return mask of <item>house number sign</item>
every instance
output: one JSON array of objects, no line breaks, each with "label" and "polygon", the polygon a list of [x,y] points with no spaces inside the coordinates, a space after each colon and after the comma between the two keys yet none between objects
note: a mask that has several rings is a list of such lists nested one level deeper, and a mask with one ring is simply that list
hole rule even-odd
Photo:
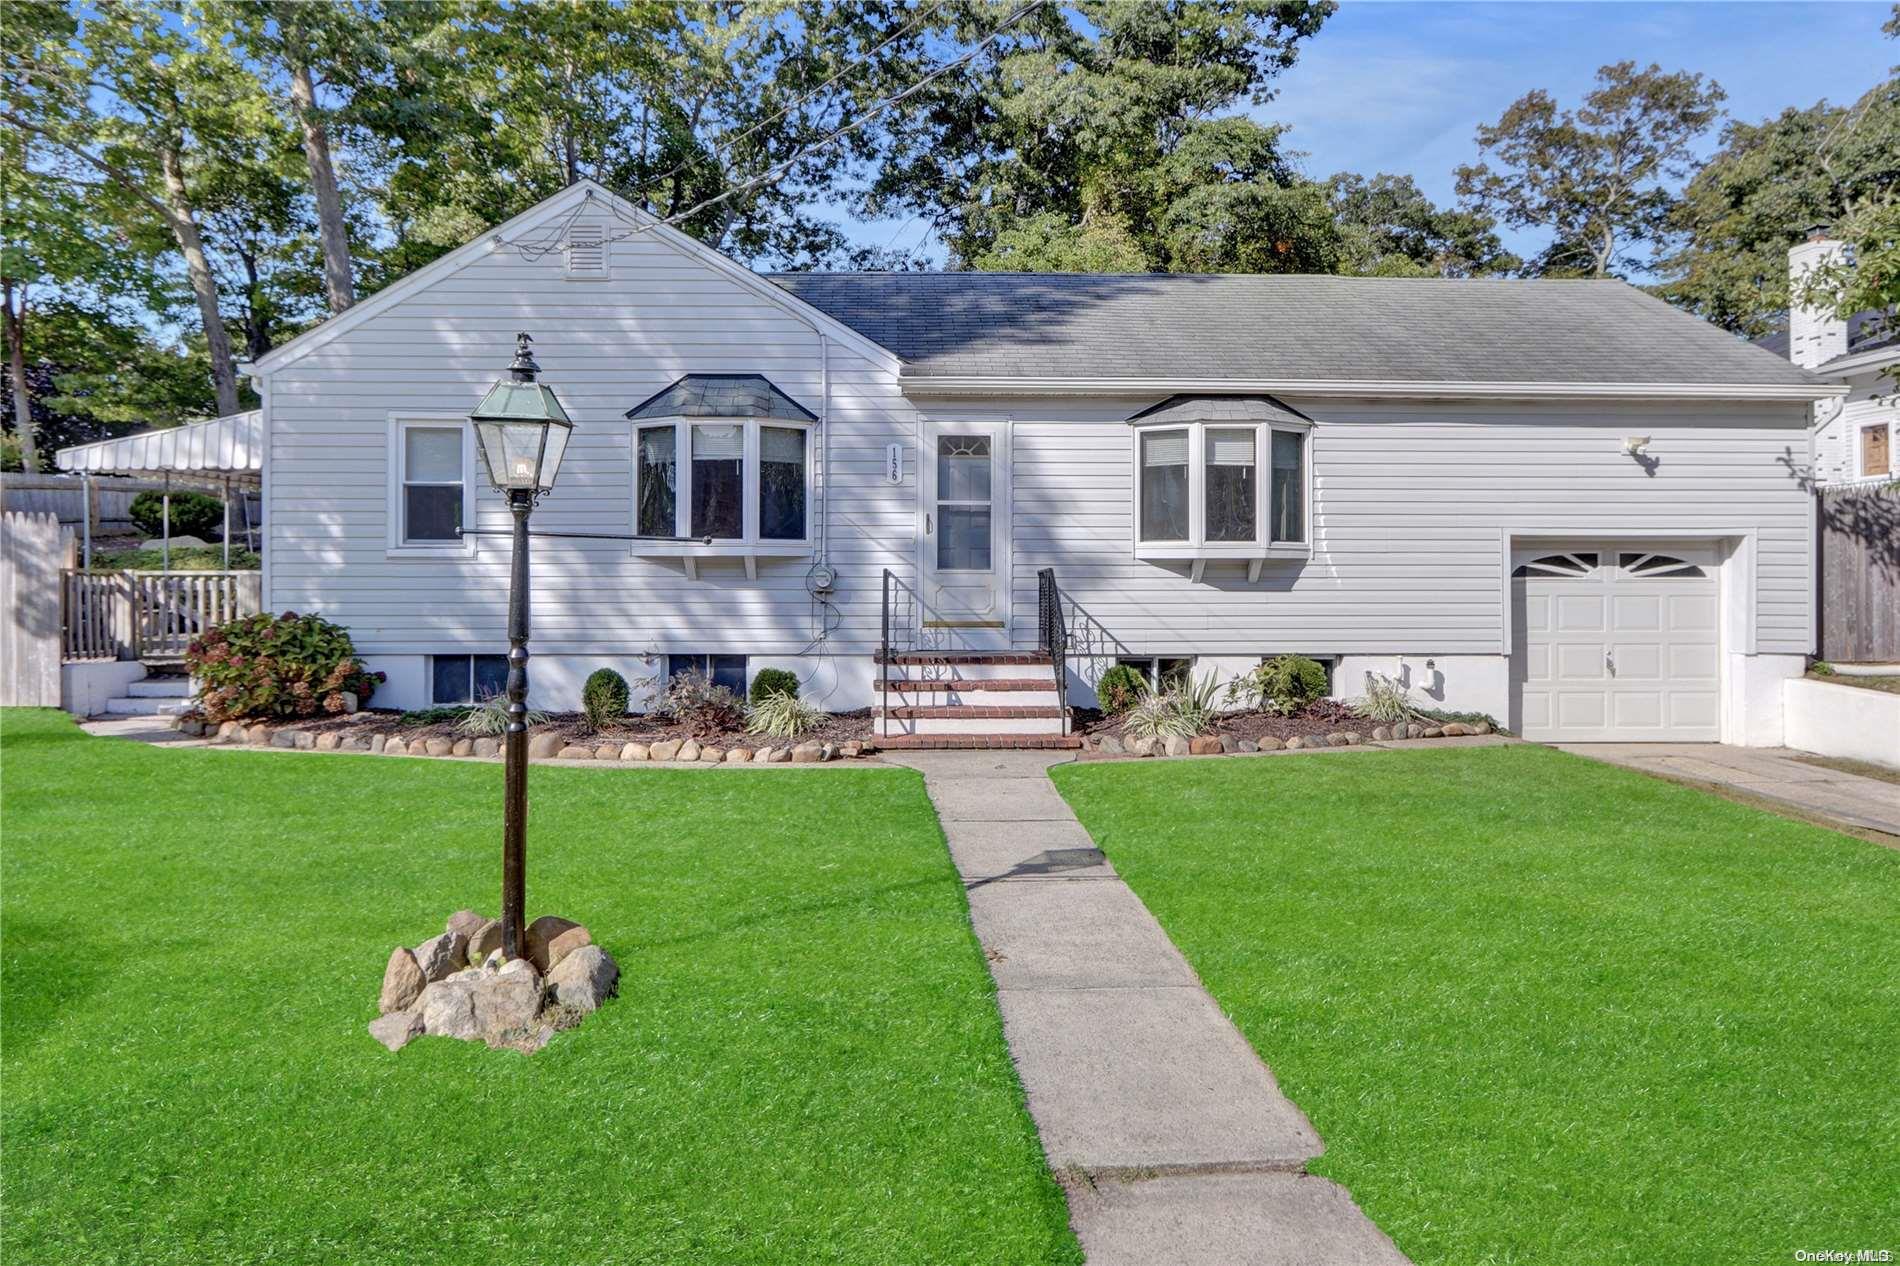
[{"label": "house number sign", "polygon": [[896,443],[887,444],[886,461],[886,477],[888,482],[893,485],[901,484],[903,477],[902,454],[901,444]]}]

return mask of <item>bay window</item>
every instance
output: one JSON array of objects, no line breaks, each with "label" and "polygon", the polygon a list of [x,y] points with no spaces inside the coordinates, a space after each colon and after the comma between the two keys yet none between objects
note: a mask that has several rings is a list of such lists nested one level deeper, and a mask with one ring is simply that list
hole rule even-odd
[{"label": "bay window", "polygon": [[698,424],[692,425],[691,506],[690,536],[720,539],[740,539],[744,534],[745,426],[738,423]]},{"label": "bay window", "polygon": [[1246,561],[1250,579],[1257,579],[1263,563],[1272,559],[1301,559],[1309,556],[1309,420],[1275,401],[1256,398],[1180,397],[1133,417],[1135,481],[1135,556],[1153,561],[1185,561],[1198,581],[1207,561]]},{"label": "bay window", "polygon": [[697,559],[735,557],[745,561],[748,575],[755,575],[757,558],[801,556],[809,552],[812,535],[812,427],[753,419],[705,420],[697,417],[638,424],[634,429],[634,517],[636,533],[645,537],[686,537],[691,541],[635,541],[632,552],[641,556],[682,558],[690,575],[697,576]]},{"label": "bay window", "polygon": [[803,540],[806,534],[806,431],[799,428],[760,426],[759,507],[760,537],[770,540]]},{"label": "bay window", "polygon": [[636,533],[649,536],[671,536],[677,534],[677,445],[674,426],[652,426],[636,428],[636,487],[638,491],[636,506]]}]

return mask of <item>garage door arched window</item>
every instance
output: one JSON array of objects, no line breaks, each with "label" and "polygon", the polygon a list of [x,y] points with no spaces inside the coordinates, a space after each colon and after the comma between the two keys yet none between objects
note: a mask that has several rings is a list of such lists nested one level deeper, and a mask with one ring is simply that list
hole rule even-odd
[{"label": "garage door arched window", "polygon": [[1599,555],[1594,552],[1552,554],[1526,561],[1513,571],[1513,577],[1540,576],[1567,577],[1587,577],[1594,573],[1599,565]]},{"label": "garage door arched window", "polygon": [[1705,576],[1705,572],[1701,566],[1671,555],[1654,553],[1624,552],[1619,555],[1619,565],[1624,574],[1639,577],[1669,577],[1692,578]]}]

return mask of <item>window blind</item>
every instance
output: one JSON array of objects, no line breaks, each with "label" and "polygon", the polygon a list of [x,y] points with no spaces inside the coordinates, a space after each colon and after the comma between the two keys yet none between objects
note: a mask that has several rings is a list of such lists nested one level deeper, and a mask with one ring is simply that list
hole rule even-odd
[{"label": "window blind", "polygon": [[694,426],[692,454],[695,460],[736,460],[742,458],[744,449],[743,427],[738,425]]},{"label": "window blind", "polygon": [[1255,439],[1252,432],[1232,430],[1209,430],[1206,435],[1206,459],[1209,464],[1233,466],[1252,466],[1255,461]]},{"label": "window blind", "polygon": [[1186,465],[1189,459],[1188,436],[1186,431],[1146,432],[1142,437],[1143,465],[1151,467]]},{"label": "window blind", "polygon": [[802,464],[804,457],[804,431],[786,428],[767,427],[761,429],[761,460],[765,462]]}]

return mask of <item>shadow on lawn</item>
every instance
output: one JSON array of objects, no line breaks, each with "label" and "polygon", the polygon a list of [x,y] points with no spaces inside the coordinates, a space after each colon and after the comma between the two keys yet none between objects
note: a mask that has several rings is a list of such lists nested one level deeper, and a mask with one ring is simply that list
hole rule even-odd
[{"label": "shadow on lawn", "polygon": [[639,949],[677,946],[722,939],[731,934],[745,930],[868,903],[871,898],[882,895],[938,887],[944,883],[943,878],[929,878],[854,891],[836,898],[774,908],[769,911],[734,919],[697,931],[676,936],[630,939],[627,945],[630,953]]},{"label": "shadow on lawn", "polygon": [[99,990],[125,957],[117,945],[97,938],[82,922],[36,918],[8,910],[0,946],[0,979],[4,979],[5,1007],[0,1009],[0,1046],[14,1060],[48,1034],[61,1014]]}]

